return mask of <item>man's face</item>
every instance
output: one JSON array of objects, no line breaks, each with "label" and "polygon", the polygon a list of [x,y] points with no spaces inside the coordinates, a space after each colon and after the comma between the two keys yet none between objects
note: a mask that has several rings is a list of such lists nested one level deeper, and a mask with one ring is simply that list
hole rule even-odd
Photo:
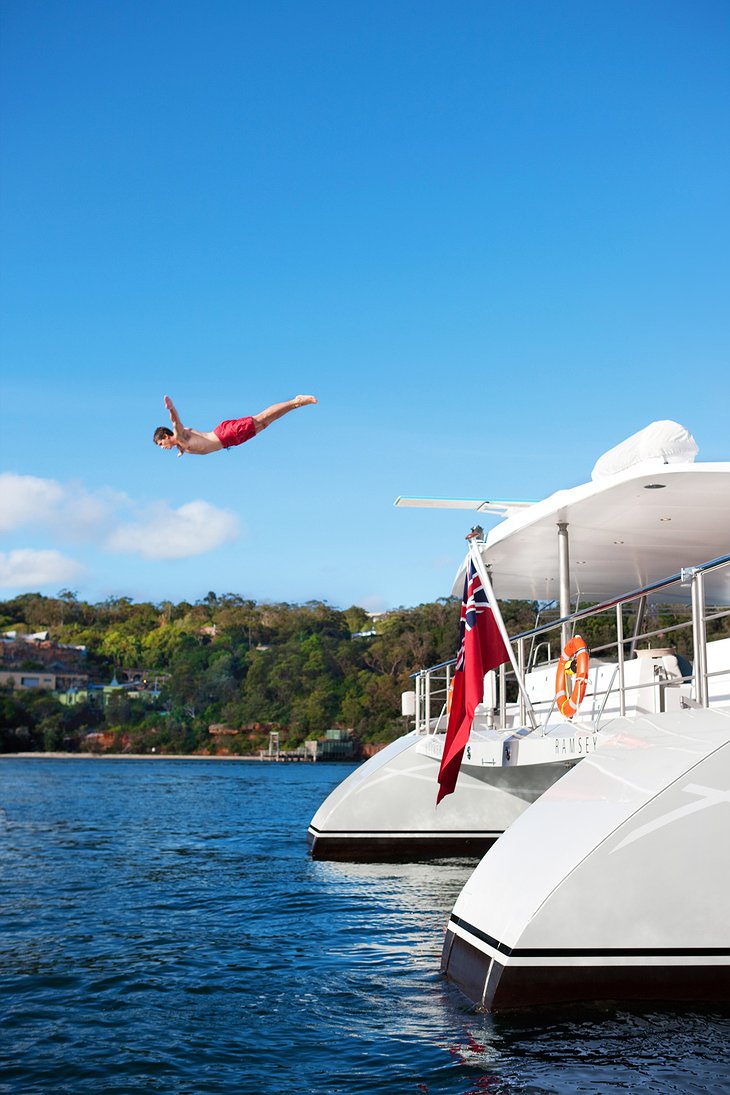
[{"label": "man's face", "polygon": [[174,441],[173,436],[164,436],[156,441],[156,444],[160,447],[167,450],[173,447]]}]

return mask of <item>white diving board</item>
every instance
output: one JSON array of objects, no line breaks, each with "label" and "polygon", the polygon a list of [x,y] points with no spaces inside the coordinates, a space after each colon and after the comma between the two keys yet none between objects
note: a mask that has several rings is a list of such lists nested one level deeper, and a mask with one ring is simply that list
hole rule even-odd
[{"label": "white diving board", "polygon": [[472,510],[477,512],[507,515],[517,511],[526,509],[536,503],[532,501],[467,499],[429,498],[398,496],[393,504],[397,507],[426,508],[435,508],[459,510]]}]

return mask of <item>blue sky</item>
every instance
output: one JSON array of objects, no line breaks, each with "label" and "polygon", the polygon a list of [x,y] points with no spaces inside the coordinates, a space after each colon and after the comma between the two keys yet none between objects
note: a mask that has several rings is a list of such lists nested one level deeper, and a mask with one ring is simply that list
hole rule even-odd
[{"label": "blue sky", "polygon": [[[654,419],[673,418],[692,430],[704,460],[729,458],[729,9],[724,0],[572,0],[505,2],[145,0],[6,0],[0,11],[1,203],[0,596],[72,588],[84,599],[197,600],[212,590],[265,600],[355,602],[373,610],[428,601],[449,593],[471,514],[394,509],[397,494],[534,499],[586,480],[598,455]],[[171,394],[186,424],[205,429],[301,392],[316,394],[320,404],[294,413],[239,450],[181,460],[152,446],[151,431],[166,420],[162,395]]]}]

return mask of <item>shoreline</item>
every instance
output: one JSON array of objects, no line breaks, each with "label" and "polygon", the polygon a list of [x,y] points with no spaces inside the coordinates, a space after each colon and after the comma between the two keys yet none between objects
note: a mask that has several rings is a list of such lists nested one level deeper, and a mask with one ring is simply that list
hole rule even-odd
[{"label": "shoreline", "polygon": [[[118,759],[129,760],[166,760],[177,759],[184,760],[265,762],[274,763],[293,763],[288,759],[279,760],[275,757],[261,756],[257,754],[245,755],[174,754],[152,753],[143,754],[127,753],[93,753],[85,752],[81,753],[54,751],[47,752],[28,752],[6,753],[0,754],[0,762],[4,759],[77,759],[100,760]],[[317,763],[311,761],[301,763]]]}]

